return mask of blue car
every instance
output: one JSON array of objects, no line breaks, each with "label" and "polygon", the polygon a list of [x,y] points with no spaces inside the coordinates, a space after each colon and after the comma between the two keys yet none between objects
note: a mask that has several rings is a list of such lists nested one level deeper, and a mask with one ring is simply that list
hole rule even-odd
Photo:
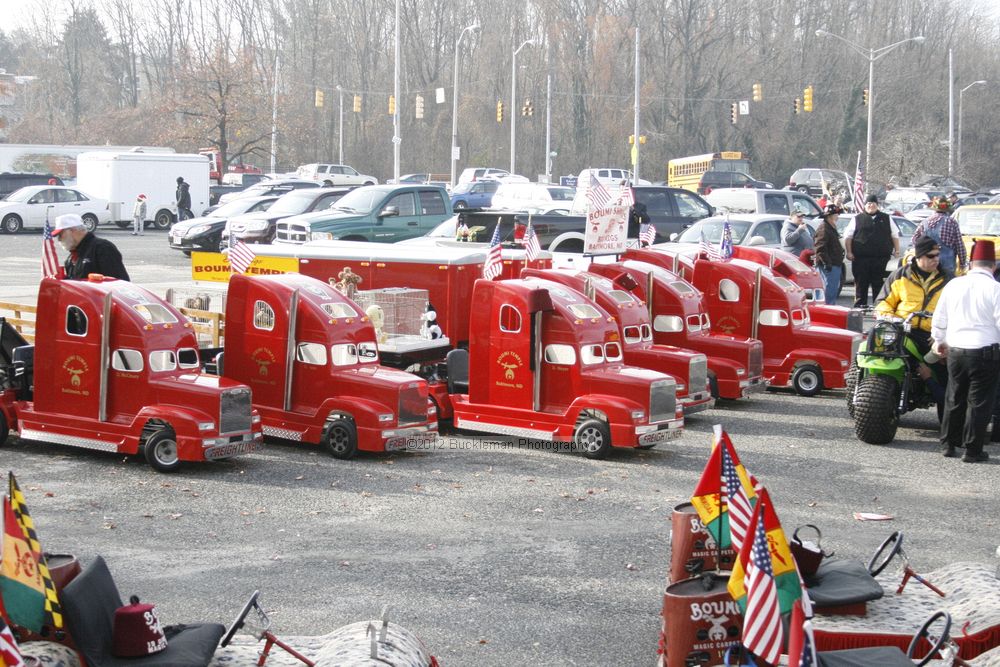
[{"label": "blue car", "polygon": [[457,184],[451,192],[451,201],[453,210],[481,209],[490,207],[494,194],[502,183],[495,180],[479,180],[475,181]]}]

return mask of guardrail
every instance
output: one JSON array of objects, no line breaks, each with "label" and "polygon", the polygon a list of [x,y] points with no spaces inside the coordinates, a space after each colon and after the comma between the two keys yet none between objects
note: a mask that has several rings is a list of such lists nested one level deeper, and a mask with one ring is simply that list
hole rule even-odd
[{"label": "guardrail", "polygon": [[[11,324],[26,341],[33,343],[35,339],[35,318],[37,311],[37,306],[29,304],[22,304],[10,302],[0,302],[0,316],[4,316],[9,324]],[[4,313],[13,313],[13,317],[9,317]],[[32,317],[24,317],[28,315]]]},{"label": "guardrail", "polygon": [[206,336],[211,340],[211,345],[216,348],[220,347],[222,339],[224,335],[225,323],[225,317],[223,313],[212,311],[182,307],[178,307],[179,311],[190,319],[194,330],[199,337]]}]

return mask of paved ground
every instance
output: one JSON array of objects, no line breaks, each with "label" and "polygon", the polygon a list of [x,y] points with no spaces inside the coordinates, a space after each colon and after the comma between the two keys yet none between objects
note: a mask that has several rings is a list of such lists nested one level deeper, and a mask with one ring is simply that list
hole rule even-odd
[{"label": "paved ground", "polygon": [[[840,392],[809,399],[774,391],[690,418],[683,439],[648,452],[620,451],[606,461],[591,461],[574,454],[496,447],[496,438],[445,437],[437,450],[337,461],[309,446],[272,442],[264,452],[231,462],[185,467],[176,475],[158,475],[139,460],[12,440],[0,453],[3,466],[17,473],[46,549],[91,559],[99,553],[107,558],[123,592],[156,603],[165,623],[212,619],[226,624],[254,589],[261,589],[279,635],[324,633],[340,625],[374,615],[388,603],[398,621],[419,634],[446,665],[651,665],[655,659],[669,551],[669,521],[672,508],[689,497],[707,458],[712,423],[724,423],[749,470],[768,486],[785,527],[814,522],[824,530],[824,545],[839,556],[866,559],[891,530],[905,531],[907,552],[918,573],[961,559],[994,563],[1000,516],[996,463],[975,466],[939,457],[930,411],[908,416],[893,445],[876,448],[856,441]],[[159,286],[188,279],[182,255],[168,250],[162,232],[139,239],[108,231],[122,247],[135,280]],[[0,298],[34,294],[38,237],[0,237],[4,252]],[[853,512],[879,512],[895,517],[889,522],[858,522]]]}]

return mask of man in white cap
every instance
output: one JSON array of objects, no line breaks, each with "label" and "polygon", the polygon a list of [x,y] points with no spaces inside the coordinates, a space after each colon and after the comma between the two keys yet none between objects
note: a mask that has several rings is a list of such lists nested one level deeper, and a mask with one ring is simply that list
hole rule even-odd
[{"label": "man in white cap", "polygon": [[56,217],[53,234],[69,255],[64,263],[66,279],[77,280],[86,280],[90,274],[97,274],[128,281],[130,279],[122,260],[122,255],[114,244],[87,231],[80,216],[76,214],[65,214]]}]

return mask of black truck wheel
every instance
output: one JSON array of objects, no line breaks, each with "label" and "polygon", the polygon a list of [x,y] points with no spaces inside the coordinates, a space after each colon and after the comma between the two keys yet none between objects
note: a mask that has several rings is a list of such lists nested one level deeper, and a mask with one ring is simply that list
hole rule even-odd
[{"label": "black truck wheel", "polygon": [[856,360],[852,360],[849,370],[845,377],[846,402],[849,415],[854,418],[854,397],[860,371]]},{"label": "black truck wheel", "polygon": [[353,458],[357,452],[357,433],[355,425],[347,419],[336,419],[329,423],[324,434],[323,443],[332,456],[338,459],[347,460]]},{"label": "black truck wheel", "polygon": [[895,380],[887,375],[873,374],[863,378],[857,385],[854,406],[855,433],[860,440],[869,444],[887,444],[893,440],[900,420],[896,410],[899,389]]},{"label": "black truck wheel", "polygon": [[601,459],[607,456],[611,449],[611,434],[608,424],[598,419],[586,419],[577,426],[574,436],[574,442],[577,447],[582,450],[586,457],[594,459]]},{"label": "black truck wheel", "polygon": [[821,368],[817,365],[813,363],[807,363],[796,368],[791,377],[791,382],[794,389],[798,394],[807,397],[816,396],[823,388],[823,374]]},{"label": "black truck wheel", "polygon": [[181,463],[179,457],[178,447],[175,434],[171,428],[162,428],[148,437],[143,448],[144,457],[152,468],[158,472],[165,473],[175,472],[179,468]]},{"label": "black truck wheel", "polygon": [[6,419],[5,415],[0,411],[0,446],[3,446],[6,442],[9,436],[9,426]]}]

